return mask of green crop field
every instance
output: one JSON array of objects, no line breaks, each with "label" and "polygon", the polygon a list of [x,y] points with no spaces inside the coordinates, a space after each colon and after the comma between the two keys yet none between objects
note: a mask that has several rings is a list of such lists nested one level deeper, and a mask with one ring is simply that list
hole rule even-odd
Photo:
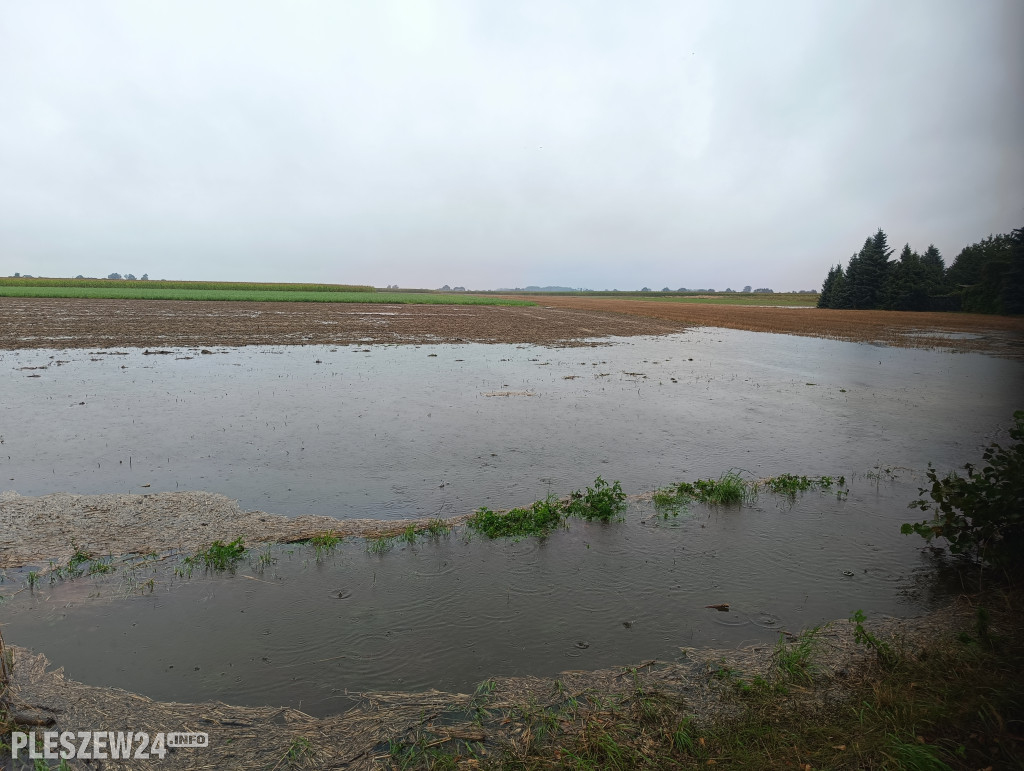
[{"label": "green crop field", "polygon": [[377,292],[374,287],[362,285],[299,283],[226,282],[162,280],[120,280],[85,278],[80,279],[64,278],[6,277],[0,279],[0,287],[42,287],[124,289],[128,288],[155,289],[282,291],[329,292]]},{"label": "green crop field", "polygon": [[327,291],[246,289],[190,289],[153,286],[154,282],[144,282],[146,287],[123,287],[119,281],[116,285],[98,286],[13,286],[0,283],[0,297],[22,297],[88,299],[126,299],[208,301],[356,303],[530,306],[536,304],[525,300],[513,300],[490,297],[428,293],[325,290]]}]

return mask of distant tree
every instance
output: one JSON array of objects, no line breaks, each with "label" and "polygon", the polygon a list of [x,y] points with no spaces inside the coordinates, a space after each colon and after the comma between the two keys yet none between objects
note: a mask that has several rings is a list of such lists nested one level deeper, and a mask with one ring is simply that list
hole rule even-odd
[{"label": "distant tree", "polygon": [[15,272],[13,275],[13,277],[21,277],[21,276],[20,272]]},{"label": "distant tree", "polygon": [[441,288],[442,291],[449,291],[452,289],[451,288],[448,284],[444,285]]},{"label": "distant tree", "polygon": [[136,278],[134,274],[128,273],[129,274],[125,274],[124,278],[127,280],[136,280]]},{"label": "distant tree", "polygon": [[979,242],[963,249],[946,272],[946,282],[960,292],[962,310],[984,313],[1002,313],[1004,303],[1004,287],[1011,271],[1013,242],[1012,235],[991,235]]},{"label": "distant tree", "polygon": [[770,294],[775,292],[770,288],[758,288],[753,290],[753,293],[765,293]]},{"label": "distant tree", "polygon": [[750,285],[745,285],[742,291],[745,293],[751,293],[752,290]]},{"label": "distant tree", "polygon": [[887,236],[880,228],[873,237],[869,237],[860,251],[850,262],[845,274],[843,294],[840,307],[848,307],[856,309],[872,309],[879,306],[889,267],[888,261],[893,251],[888,247]]},{"label": "distant tree", "polygon": [[145,280],[149,280],[148,274],[144,273],[140,278],[140,280],[147,281]]},{"label": "distant tree", "polygon": [[662,289],[662,292],[669,292],[672,290],[667,286]]},{"label": "distant tree", "polygon": [[818,308],[834,308],[839,307],[838,300],[842,292],[842,286],[844,278],[844,273],[841,263],[831,268],[823,284],[817,305]]},{"label": "distant tree", "polygon": [[1002,298],[1002,312],[1010,314],[1024,314],[1024,228],[1018,228],[1011,232],[1011,239],[1009,267],[1005,275]]},{"label": "distant tree", "polygon": [[76,279],[82,279],[85,277],[81,274],[77,274],[79,275],[75,276]]},{"label": "distant tree", "polygon": [[651,291],[650,288],[645,286],[639,291],[645,292],[649,292]]},{"label": "distant tree", "polygon": [[886,280],[880,299],[881,307],[891,310],[901,310],[922,311],[928,309],[929,303],[925,273],[920,256],[906,243],[899,258],[887,271]]},{"label": "distant tree", "polygon": [[119,280],[123,277],[118,273],[110,273],[107,278],[113,280]]}]

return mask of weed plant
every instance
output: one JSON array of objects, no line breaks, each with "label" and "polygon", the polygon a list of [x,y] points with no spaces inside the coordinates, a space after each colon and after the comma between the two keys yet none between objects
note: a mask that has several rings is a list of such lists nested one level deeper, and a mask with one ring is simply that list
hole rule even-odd
[{"label": "weed plant", "polygon": [[177,574],[183,576],[190,576],[196,567],[202,567],[207,570],[218,571],[233,571],[246,552],[243,540],[239,538],[227,544],[219,540],[213,542],[206,548],[189,557],[186,557],[176,569]]},{"label": "weed plant", "polygon": [[396,538],[389,536],[372,537],[367,539],[367,551],[372,554],[382,555],[391,550],[394,546]]},{"label": "weed plant", "polygon": [[444,520],[437,518],[429,520],[423,531],[428,537],[437,538],[449,535],[452,529]]},{"label": "weed plant", "polygon": [[519,507],[503,513],[495,512],[486,507],[481,507],[466,521],[469,528],[490,538],[509,537],[544,536],[562,523],[563,511],[561,503],[552,495],[541,501],[537,501],[529,507]]},{"label": "weed plant", "polygon": [[626,496],[618,481],[610,484],[598,476],[593,487],[588,487],[586,492],[576,491],[572,493],[565,509],[567,514],[587,519],[597,519],[607,522],[620,513],[625,507]]}]

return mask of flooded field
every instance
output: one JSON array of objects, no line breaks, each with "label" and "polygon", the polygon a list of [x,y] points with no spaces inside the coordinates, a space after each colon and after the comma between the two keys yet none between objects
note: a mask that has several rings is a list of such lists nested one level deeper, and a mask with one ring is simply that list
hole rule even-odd
[{"label": "flooded field", "polygon": [[277,513],[386,518],[465,513],[482,505],[507,508],[553,493],[564,494],[601,476],[621,480],[627,492],[642,492],[685,477],[714,476],[735,467],[758,477],[784,473],[851,475],[879,465],[923,469],[930,460],[940,467],[958,466],[1007,424],[1024,370],[1020,363],[974,354],[953,354],[714,329],[656,338],[622,338],[602,347],[565,349],[502,345],[337,348],[307,347],[218,349],[212,356],[181,349],[155,356],[132,348],[121,352],[27,351],[0,353],[0,485],[28,496],[56,492],[88,493],[208,490],[237,498],[243,506]]},{"label": "flooded field", "polygon": [[[914,615],[930,607],[944,591],[928,578],[936,559],[918,540],[898,534],[928,463],[949,469],[978,458],[981,446],[1004,435],[1024,374],[1021,363],[975,354],[953,354],[707,328],[665,337],[618,339],[597,347],[565,349],[506,345],[244,348],[147,354],[142,351],[22,351],[0,353],[1,486],[26,495],[207,489],[269,512],[389,519],[509,507],[586,486],[599,474],[633,494],[738,468],[750,479],[785,473],[846,476],[849,495],[811,491],[793,500],[765,493],[739,510],[694,505],[677,516],[659,517],[649,502],[633,501],[622,523],[573,523],[544,540],[491,541],[457,532],[372,555],[363,539],[352,539],[318,562],[311,546],[281,546],[252,554],[235,574],[174,576],[173,560],[101,580],[82,578],[23,591],[26,570],[9,571],[1,587],[7,641],[44,652],[74,679],[133,690],[157,699],[293,705],[319,715],[345,709],[348,693],[372,689],[469,689],[491,675],[553,673],[680,657],[680,648],[775,642],[779,634],[863,610],[868,614]],[[729,602],[728,613],[704,607]]]}]

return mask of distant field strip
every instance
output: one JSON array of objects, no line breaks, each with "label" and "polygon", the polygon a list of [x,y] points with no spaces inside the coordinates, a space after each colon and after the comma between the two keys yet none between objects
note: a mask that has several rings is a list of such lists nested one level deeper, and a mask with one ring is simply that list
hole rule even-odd
[{"label": "distant field strip", "polygon": [[153,287],[151,282],[143,282],[150,285],[145,287],[104,286],[94,287],[70,286],[13,286],[0,284],[0,297],[27,297],[81,299],[125,299],[199,301],[350,303],[476,305],[533,306],[534,302],[502,298],[444,294],[364,291],[352,292],[330,290],[324,291],[245,289],[176,289],[163,286]]},{"label": "distant field strip", "polygon": [[646,296],[635,298],[643,301],[671,302],[691,304],[724,305],[737,305],[775,307],[815,307],[818,300],[818,294],[781,293],[767,294],[739,294],[724,293],[715,295],[699,296]]},{"label": "distant field strip", "polygon": [[198,281],[173,281],[49,278],[6,277],[0,279],[0,287],[47,287],[121,289],[153,289],[259,291],[322,292],[376,292],[375,287],[364,285],[305,283],[220,282]]}]

